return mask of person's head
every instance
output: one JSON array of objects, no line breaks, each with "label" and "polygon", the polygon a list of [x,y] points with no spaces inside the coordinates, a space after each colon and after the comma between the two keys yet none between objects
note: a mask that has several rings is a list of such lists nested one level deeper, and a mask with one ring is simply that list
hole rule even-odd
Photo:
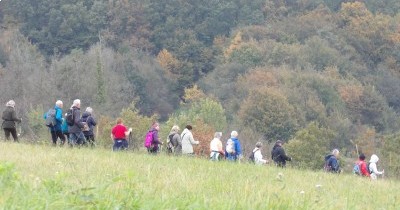
[{"label": "person's head", "polygon": [[236,131],[232,131],[231,134],[231,138],[237,138],[238,136],[238,132]]},{"label": "person's head", "polygon": [[178,125],[174,125],[171,129],[171,132],[178,133],[180,129]]},{"label": "person's head", "polygon": [[339,156],[339,150],[338,149],[334,149],[333,151],[332,149],[332,156],[333,154],[336,158],[337,157]]},{"label": "person's head", "polygon": [[191,125],[187,125],[185,128],[189,130],[192,130],[192,126]]},{"label": "person's head", "polygon": [[255,148],[261,148],[262,146],[262,142],[257,142],[255,146],[257,147]]},{"label": "person's head", "polygon": [[152,127],[152,128],[157,130],[157,132],[160,128],[159,127],[159,123],[157,122],[153,122]]},{"label": "person's head", "polygon": [[117,124],[122,124],[123,122],[122,118],[118,118],[116,121]]},{"label": "person's head", "polygon": [[63,108],[63,102],[61,100],[57,100],[55,104],[57,107],[62,108]]},{"label": "person's head", "polygon": [[364,161],[366,157],[365,156],[362,152],[359,156],[359,159],[363,161]]},{"label": "person's head", "polygon": [[7,107],[11,107],[14,108],[15,106],[15,101],[13,100],[11,100],[7,102],[6,105]]},{"label": "person's head", "polygon": [[371,157],[370,162],[375,163],[377,163],[379,161],[379,157],[375,154],[374,153]]},{"label": "person's head", "polygon": [[214,138],[221,139],[222,135],[222,132],[215,132],[214,137]]},{"label": "person's head", "polygon": [[91,114],[92,114],[93,110],[91,107],[87,107],[85,111]]},{"label": "person's head", "polygon": [[282,146],[283,145],[283,141],[281,140],[277,140],[275,144],[276,145]]},{"label": "person's head", "polygon": [[79,108],[80,108],[81,103],[80,99],[76,99],[73,101],[73,105],[72,106]]}]

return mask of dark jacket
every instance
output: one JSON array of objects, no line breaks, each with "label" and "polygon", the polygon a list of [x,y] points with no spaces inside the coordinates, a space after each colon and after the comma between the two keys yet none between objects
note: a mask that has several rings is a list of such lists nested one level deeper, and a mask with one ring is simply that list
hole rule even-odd
[{"label": "dark jacket", "polygon": [[13,107],[7,106],[5,110],[3,111],[2,118],[3,119],[2,128],[16,128],[16,126],[15,122],[21,122],[21,119],[18,119],[16,116],[15,109]]},{"label": "dark jacket", "polygon": [[284,149],[279,144],[275,144],[272,150],[271,155],[271,156],[275,163],[276,164],[281,167],[284,167],[286,165],[286,161],[291,161],[291,157],[287,156],[285,153]]},{"label": "dark jacket", "polygon": [[94,135],[93,130],[97,123],[96,122],[94,118],[91,114],[91,113],[85,111],[82,115],[82,122],[86,122],[89,127],[89,131],[83,131],[84,135],[87,136],[92,136]]},{"label": "dark jacket", "polygon": [[81,120],[80,109],[81,108],[73,107],[72,107],[74,115],[74,124],[72,126],[68,126],[68,132],[71,133],[78,133],[82,132],[83,125]]},{"label": "dark jacket", "polygon": [[332,154],[325,156],[325,164],[326,162],[325,170],[333,173],[339,173],[340,171],[339,163],[336,157]]}]

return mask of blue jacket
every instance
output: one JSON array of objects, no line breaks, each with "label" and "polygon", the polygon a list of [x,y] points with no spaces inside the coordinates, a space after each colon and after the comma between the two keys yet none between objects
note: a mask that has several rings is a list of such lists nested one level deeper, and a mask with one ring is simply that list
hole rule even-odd
[{"label": "blue jacket", "polygon": [[[54,127],[50,127],[50,131],[54,132],[57,131],[62,131],[62,122],[63,124],[62,115],[62,109],[56,105],[55,104],[54,108],[56,111],[55,120],[56,118],[56,125]],[[47,111],[44,115],[44,119],[48,118],[47,117]]]},{"label": "blue jacket", "polygon": [[230,154],[225,151],[226,155],[226,157],[228,160],[232,160],[236,161],[242,153],[241,148],[240,141],[236,138],[232,138],[234,137],[230,138],[233,140],[235,149],[235,153],[231,154]]},{"label": "blue jacket", "polygon": [[337,159],[334,155],[330,154],[325,157],[325,161],[327,161],[327,162],[328,169],[327,170],[334,173],[338,173],[340,172],[339,167],[339,163]]}]

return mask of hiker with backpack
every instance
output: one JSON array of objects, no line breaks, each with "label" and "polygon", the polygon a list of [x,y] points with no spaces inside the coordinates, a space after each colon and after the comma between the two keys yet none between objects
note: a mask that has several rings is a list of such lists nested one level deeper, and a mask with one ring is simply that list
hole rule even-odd
[{"label": "hiker with backpack", "polygon": [[365,157],[366,158],[364,154],[360,154],[359,156],[359,160],[355,163],[353,170],[353,172],[354,174],[366,177],[370,177],[369,167],[369,163],[368,166],[365,161]]},{"label": "hiker with backpack", "polygon": [[6,103],[6,109],[3,111],[2,116],[3,121],[2,126],[2,127],[4,131],[6,140],[9,140],[10,138],[10,134],[11,134],[14,140],[14,142],[18,142],[18,137],[16,129],[16,122],[19,123],[21,123],[22,119],[16,117],[15,106],[15,101],[13,100],[11,100]]},{"label": "hiker with backpack", "polygon": [[83,125],[81,119],[80,109],[81,103],[80,99],[75,99],[71,107],[68,111],[66,117],[66,121],[68,125],[69,139],[70,146],[81,145],[83,145],[86,141],[85,137],[82,131]]},{"label": "hiker with backpack", "polygon": [[376,180],[378,176],[378,175],[382,175],[384,174],[384,170],[380,171],[378,171],[377,167],[377,163],[379,160],[378,156],[375,154],[373,154],[370,159],[369,163],[369,167],[368,168],[371,173],[370,176],[372,180]]},{"label": "hiker with backpack", "polygon": [[221,160],[225,153],[224,152],[221,139],[222,135],[222,132],[215,132],[213,140],[210,143],[210,160],[213,161],[217,161]]},{"label": "hiker with backpack", "polygon": [[241,146],[240,142],[238,138],[238,132],[236,131],[232,131],[231,134],[231,138],[228,139],[226,144],[225,151],[225,156],[227,160],[232,161],[237,161],[241,159],[242,155]]},{"label": "hiker with backpack", "polygon": [[271,156],[273,161],[274,161],[275,165],[282,168],[286,166],[286,161],[291,161],[292,159],[291,157],[287,156],[284,149],[283,148],[283,144],[284,142],[280,140],[277,140],[271,152]]},{"label": "hiker with backpack", "polygon": [[263,156],[261,150],[262,146],[262,142],[257,142],[254,149],[253,150],[251,155],[249,159],[255,164],[258,165],[268,164],[268,160],[263,159]]},{"label": "hiker with backpack", "polygon": [[63,102],[61,100],[57,100],[54,107],[50,109],[45,113],[44,118],[46,122],[46,126],[48,126],[50,131],[52,140],[53,146],[57,146],[57,141],[58,137],[61,141],[60,145],[64,145],[66,140],[65,136],[63,135],[62,128],[62,122],[63,124],[62,115]]},{"label": "hiker with backpack", "polygon": [[172,127],[167,139],[167,148],[169,153],[173,153],[174,155],[178,155],[182,153],[182,143],[181,138],[179,132],[180,129],[179,126],[175,125]]},{"label": "hiker with backpack", "polygon": [[187,125],[181,134],[182,144],[182,154],[192,156],[190,155],[194,155],[193,145],[198,145],[199,143],[199,141],[194,140],[193,135],[191,131],[192,130],[192,126],[191,125]]},{"label": "hiker with backpack", "polygon": [[85,111],[82,115],[82,116],[83,129],[82,130],[85,137],[87,143],[89,143],[91,147],[94,147],[95,145],[95,139],[93,130],[96,125],[97,124],[95,119],[92,114],[93,114],[93,110],[91,107],[87,107]]},{"label": "hiker with backpack", "polygon": [[339,151],[338,149],[334,149],[330,155],[325,156],[325,162],[324,169],[326,172],[337,173],[341,173],[341,169],[340,168],[338,159],[339,155]]},{"label": "hiker with backpack", "polygon": [[113,151],[125,150],[128,149],[128,143],[127,139],[129,135],[132,131],[132,128],[127,129],[127,128],[123,123],[123,122],[122,118],[118,118],[116,122],[116,125],[112,128],[111,133],[111,138],[113,141],[114,142],[113,147]]},{"label": "hiker with backpack", "polygon": [[153,154],[157,154],[159,150],[159,145],[162,145],[163,143],[160,139],[158,135],[158,134],[160,127],[158,122],[153,122],[153,123],[150,130],[147,132],[144,145],[147,149],[148,153]]}]

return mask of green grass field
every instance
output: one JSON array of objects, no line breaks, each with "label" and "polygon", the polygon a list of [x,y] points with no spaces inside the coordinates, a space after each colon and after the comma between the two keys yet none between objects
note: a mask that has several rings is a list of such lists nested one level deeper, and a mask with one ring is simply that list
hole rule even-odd
[{"label": "green grass field", "polygon": [[215,163],[204,159],[183,157],[173,157],[164,155],[152,156],[143,153],[121,152],[113,152],[109,150],[84,148],[77,149],[0,142],[0,209],[308,209],[399,209],[400,185],[398,181],[384,180],[373,181],[351,175],[339,175],[289,169],[282,169],[271,166],[256,166],[251,164],[222,162]]}]

